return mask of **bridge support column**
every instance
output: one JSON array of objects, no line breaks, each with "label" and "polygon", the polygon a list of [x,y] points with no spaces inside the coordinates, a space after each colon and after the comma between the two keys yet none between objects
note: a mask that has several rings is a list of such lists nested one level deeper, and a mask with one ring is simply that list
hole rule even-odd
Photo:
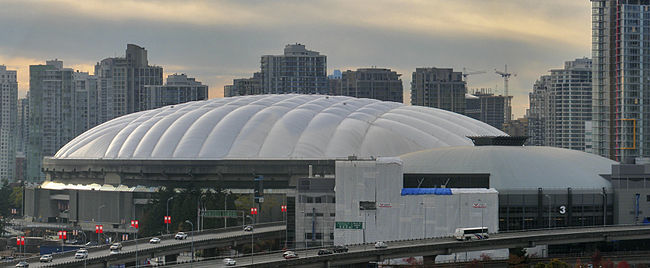
[{"label": "bridge support column", "polygon": [[429,255],[427,256],[423,256],[423,266],[427,267],[435,264],[435,259],[437,255]]},{"label": "bridge support column", "polygon": [[169,264],[174,263],[177,261],[178,256],[177,254],[174,254],[170,255],[165,255],[165,264]]},{"label": "bridge support column", "polygon": [[217,256],[217,248],[209,248],[207,249],[203,249],[202,252],[202,257],[206,258],[209,257],[213,257]]}]

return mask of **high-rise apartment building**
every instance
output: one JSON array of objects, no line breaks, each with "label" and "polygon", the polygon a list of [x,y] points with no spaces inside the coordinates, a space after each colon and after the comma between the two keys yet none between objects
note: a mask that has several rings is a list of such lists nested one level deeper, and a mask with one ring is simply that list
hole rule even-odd
[{"label": "high-rise apartment building", "polygon": [[528,126],[528,133],[529,137],[527,144],[535,146],[546,146],[547,127],[546,126],[550,108],[548,102],[549,97],[550,75],[543,75],[534,83],[532,92],[529,95]]},{"label": "high-rise apartment building", "polygon": [[632,163],[636,157],[650,157],[650,135],[646,135],[650,128],[650,115],[646,112],[650,110],[650,81],[646,78],[650,76],[650,16],[650,0],[592,0],[592,38],[593,76],[593,153],[626,163]]},{"label": "high-rise apartment building", "polygon": [[15,180],[15,168],[16,146],[17,122],[17,97],[18,93],[17,72],[14,70],[7,70],[6,66],[0,64],[0,182]]},{"label": "high-rise apartment building", "polygon": [[438,68],[432,67],[430,68],[416,68],[412,75],[411,90],[411,105],[417,105],[438,108],[462,114],[465,114],[465,94],[467,93],[466,84],[462,79],[462,73],[453,71],[451,68]]},{"label": "high-rise apartment building", "polygon": [[29,115],[29,140],[26,155],[26,166],[25,181],[40,181],[42,177],[40,168],[43,156],[53,156],[59,148],[75,137],[75,97],[73,77],[74,71],[69,68],[63,68],[63,62],[58,60],[52,60],[43,65],[30,65]]},{"label": "high-rise apartment building", "polygon": [[29,131],[29,100],[28,95],[27,97],[18,99],[17,108],[18,113],[17,114],[17,122],[16,151],[22,152],[23,156],[26,151],[28,141]]},{"label": "high-rise apartment building", "polygon": [[93,127],[101,123],[99,120],[98,97],[98,89],[97,78],[93,75],[88,74],[90,73],[77,71],[73,73],[73,79],[75,96],[74,105],[74,132],[76,136]]},{"label": "high-rise apartment building", "polygon": [[[386,68],[361,68],[354,71],[350,70],[343,72],[340,79],[340,83],[334,84],[340,86],[340,88],[335,87],[330,90],[330,94],[335,95],[339,95],[350,96],[360,98],[368,98],[403,103],[403,84],[400,78],[401,74]],[[337,80],[334,75],[330,80],[330,85],[332,80]]]},{"label": "high-rise apartment building", "polygon": [[284,49],[284,55],[265,55],[261,57],[262,94],[281,94],[288,93],[311,94],[328,94],[327,65],[327,57],[315,51],[307,50],[303,44],[289,44]]},{"label": "high-rise apartment building", "polygon": [[174,74],[168,75],[166,85],[154,86],[145,86],[146,94],[145,99],[146,97],[146,109],[153,109],[165,106],[188,102],[208,99],[208,86],[196,81],[195,78],[189,78],[184,74]]},{"label": "high-rise apartment building", "polygon": [[465,115],[486,123],[498,129],[504,130],[504,123],[511,121],[511,106],[512,96],[495,95],[488,89],[475,90],[472,94],[467,94],[465,98],[466,102],[466,106]]},{"label": "high-rise apartment building", "polygon": [[592,89],[591,85],[592,71],[592,59],[583,58],[565,62],[564,69],[550,69],[550,75],[544,75],[535,83],[533,91],[530,95],[530,122],[538,125],[532,126],[529,134],[534,137],[530,144],[557,147],[585,151],[585,121],[591,120],[592,114]]},{"label": "high-rise apartment building", "polygon": [[147,58],[147,51],[142,47],[132,44],[128,44],[125,57],[106,58],[95,65],[95,76],[97,77],[98,89],[99,121],[104,122],[123,115],[135,112],[146,110],[146,85],[163,85],[163,68],[159,66],[149,66]]}]

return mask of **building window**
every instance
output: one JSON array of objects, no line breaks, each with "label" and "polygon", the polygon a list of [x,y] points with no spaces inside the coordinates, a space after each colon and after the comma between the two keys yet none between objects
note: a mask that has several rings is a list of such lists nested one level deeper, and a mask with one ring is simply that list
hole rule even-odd
[{"label": "building window", "polygon": [[322,198],[320,197],[315,197],[315,203],[322,203]]},{"label": "building window", "polygon": [[314,203],[314,198],[313,197],[309,197],[308,195],[307,200],[306,204],[307,203]]},{"label": "building window", "polygon": [[334,240],[334,233],[330,233],[330,240]]},{"label": "building window", "polygon": [[305,239],[312,239],[312,233],[305,233]]},{"label": "building window", "polygon": [[647,202],[650,202],[650,195],[645,196],[647,197]]},{"label": "building window", "polygon": [[330,217],[335,217],[335,213],[330,213]]}]

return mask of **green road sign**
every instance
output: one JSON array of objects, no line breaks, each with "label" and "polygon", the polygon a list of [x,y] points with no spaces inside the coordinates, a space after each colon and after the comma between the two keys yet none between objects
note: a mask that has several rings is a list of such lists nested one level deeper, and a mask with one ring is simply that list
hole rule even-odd
[{"label": "green road sign", "polygon": [[239,215],[238,214],[236,210],[203,210],[205,211],[201,211],[201,216],[210,218],[211,217],[221,218],[226,217],[235,218]]},{"label": "green road sign", "polygon": [[335,224],[335,228],[340,229],[362,229],[363,227],[363,223],[361,222],[336,222]]}]

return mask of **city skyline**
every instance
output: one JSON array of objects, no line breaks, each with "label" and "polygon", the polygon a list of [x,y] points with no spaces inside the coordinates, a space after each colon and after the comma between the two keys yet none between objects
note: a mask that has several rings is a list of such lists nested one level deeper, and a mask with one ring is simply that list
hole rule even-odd
[{"label": "city skyline", "polygon": [[3,1],[0,23],[13,29],[0,36],[0,62],[18,71],[20,97],[24,96],[28,86],[28,65],[56,58],[63,60],[72,68],[91,73],[95,63],[106,57],[122,56],[121,48],[127,43],[136,43],[148,49],[152,64],[165,67],[164,77],[173,73],[188,73],[210,86],[210,98],[223,96],[223,86],[231,83],[234,78],[247,77],[259,69],[259,56],[280,53],[284,45],[297,42],[328,56],[328,72],[374,66],[392,69],[402,74],[406,100],[410,86],[410,74],[418,67],[448,67],[460,70],[465,67],[475,70],[486,70],[486,74],[470,76],[468,88],[498,88],[497,94],[503,91],[503,80],[493,72],[495,68],[502,70],[504,64],[519,76],[511,78],[510,87],[515,117],[522,117],[528,104],[527,95],[538,76],[567,59],[590,56],[590,2],[539,1],[492,1],[488,3],[472,1],[427,1],[398,5],[390,1],[345,3],[337,1],[303,3],[299,2],[240,3],[236,2],[142,2],[116,1],[109,3],[94,1],[76,2],[63,0],[43,2]]}]

